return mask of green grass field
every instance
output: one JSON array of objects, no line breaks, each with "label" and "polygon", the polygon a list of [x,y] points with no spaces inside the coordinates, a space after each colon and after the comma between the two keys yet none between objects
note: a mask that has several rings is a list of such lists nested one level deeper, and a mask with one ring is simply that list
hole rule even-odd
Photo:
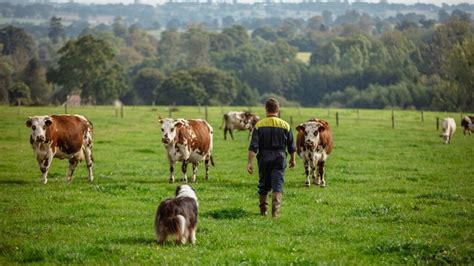
[{"label": "green grass field", "polygon": [[[219,127],[223,111],[243,109],[232,107],[209,107],[209,120],[215,129],[214,166],[210,170],[210,180],[203,180],[204,166],[200,167],[195,187],[200,201],[200,213],[196,245],[176,246],[172,241],[161,247],[155,243],[153,226],[156,209],[160,201],[173,195],[176,184],[168,184],[168,168],[157,119],[169,115],[166,107],[125,107],[124,118],[116,118],[113,107],[93,107],[69,108],[69,113],[85,114],[94,124],[95,182],[88,185],[85,162],[77,167],[72,184],[65,183],[67,161],[54,160],[49,175],[49,184],[43,185],[40,181],[41,175],[29,143],[29,129],[25,125],[26,117],[33,115],[63,113],[63,107],[24,107],[18,112],[17,108],[0,106],[0,207],[1,211],[0,246],[0,264],[30,263],[39,264],[167,264],[171,265],[194,264],[363,264],[474,263],[474,205],[474,173],[472,164],[474,137],[463,136],[459,127],[450,146],[443,144],[436,129],[436,117],[452,116],[459,123],[459,114],[425,112],[422,124],[419,112],[395,111],[395,129],[391,128],[390,111],[361,110],[357,119],[357,110],[297,109],[283,109],[282,118],[293,121],[293,126],[311,117],[327,118],[334,131],[335,148],[326,165],[327,188],[304,187],[304,172],[301,160],[297,160],[296,168],[287,172],[281,215],[278,220],[258,215],[257,176],[246,174],[247,132],[237,132],[235,141],[223,142],[223,134]],[[173,117],[205,118],[204,107],[180,107]],[[339,112],[340,126],[335,125],[335,111]],[[264,115],[264,108],[251,108],[260,115]]]}]

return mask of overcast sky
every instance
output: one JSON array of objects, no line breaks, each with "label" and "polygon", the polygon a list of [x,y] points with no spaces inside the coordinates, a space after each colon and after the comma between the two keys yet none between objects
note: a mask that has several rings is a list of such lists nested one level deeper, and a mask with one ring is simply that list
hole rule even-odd
[{"label": "overcast sky", "polygon": [[[435,4],[441,6],[442,3],[450,4],[454,4],[465,3],[474,4],[474,0],[388,0],[389,3],[396,3],[413,4],[417,2],[424,3],[430,3]],[[118,3],[129,4],[134,2],[134,0],[74,0],[74,2],[79,3],[93,3],[97,4],[114,3]],[[166,0],[138,0],[142,3],[147,4],[153,4],[162,3],[166,2]],[[237,0],[243,3],[256,1],[263,2],[263,0]],[[366,2],[378,3],[381,0],[363,0]],[[285,2],[300,2],[300,0],[282,0]],[[56,0],[59,2],[68,2],[68,0]],[[275,2],[279,2],[281,0],[274,0]],[[231,0],[227,0],[227,2],[232,2]],[[350,0],[351,3],[355,0]],[[214,0],[215,3],[218,0]],[[205,1],[200,0],[204,3]],[[324,2],[325,0],[321,0]],[[226,0],[219,0],[224,1]]]}]

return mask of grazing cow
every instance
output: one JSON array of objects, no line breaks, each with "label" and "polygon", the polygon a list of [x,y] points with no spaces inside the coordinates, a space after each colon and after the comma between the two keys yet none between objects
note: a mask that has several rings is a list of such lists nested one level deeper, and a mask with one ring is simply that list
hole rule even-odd
[{"label": "grazing cow", "polygon": [[462,126],[464,130],[463,129],[463,134],[466,135],[466,132],[468,132],[470,136],[472,131],[473,133],[474,129],[474,123],[472,121],[474,120],[474,116],[466,116],[462,119],[461,124]]},{"label": "grazing cow", "polygon": [[233,111],[229,111],[223,115],[223,119],[220,128],[224,127],[224,140],[226,140],[227,132],[228,130],[233,141],[233,133],[234,129],[241,130],[249,130],[249,134],[248,138],[250,139],[250,136],[253,129],[259,118],[258,116],[252,113],[247,111],[243,112]]},{"label": "grazing cow", "polygon": [[454,119],[452,118],[445,118],[443,122],[442,130],[442,134],[439,136],[443,138],[445,144],[449,144],[452,138],[452,137],[456,130],[456,124]]},{"label": "grazing cow", "polygon": [[[332,132],[327,121],[315,118],[307,121],[308,122],[303,123],[296,127],[297,132],[297,138],[296,143],[298,155],[303,159],[306,178],[305,185],[310,187],[310,182],[309,175],[311,170],[313,182],[324,188],[326,184],[324,177],[324,171],[325,161],[331,152],[333,147]],[[318,180],[316,180],[316,167],[318,171]]]},{"label": "grazing cow", "polygon": [[35,153],[38,164],[42,173],[43,183],[46,184],[48,180],[47,175],[53,158],[65,159],[69,159],[69,167],[67,171],[66,180],[70,183],[74,171],[79,161],[86,160],[88,171],[88,176],[89,182],[93,182],[93,157],[92,153],[93,139],[93,124],[86,118],[79,115],[53,115],[49,116],[37,116],[29,117],[26,122],[26,126],[31,128],[32,132],[30,136],[30,142]]},{"label": "grazing cow", "polygon": [[175,181],[174,172],[174,166],[177,161],[182,161],[182,171],[184,175],[182,181],[187,182],[186,172],[188,163],[192,163],[193,169],[192,182],[196,181],[197,168],[200,161],[204,160],[206,173],[204,178],[208,180],[209,161],[214,165],[212,156],[213,140],[213,129],[206,121],[198,119],[194,120],[176,119],[166,118],[164,119],[160,119],[162,135],[162,141],[165,146],[170,166],[170,175],[169,180],[171,183]]}]

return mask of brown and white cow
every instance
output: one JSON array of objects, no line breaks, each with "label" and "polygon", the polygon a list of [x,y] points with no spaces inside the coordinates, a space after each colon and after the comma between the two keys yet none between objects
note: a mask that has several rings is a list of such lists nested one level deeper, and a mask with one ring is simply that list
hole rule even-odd
[{"label": "brown and white cow", "polygon": [[35,153],[38,164],[42,173],[43,184],[46,184],[48,180],[47,177],[53,158],[65,159],[69,160],[69,166],[66,176],[66,180],[70,183],[74,171],[79,161],[86,160],[88,171],[88,176],[89,182],[93,182],[93,157],[92,153],[93,139],[93,124],[86,118],[79,115],[52,115],[50,116],[37,116],[29,117],[26,122],[26,126],[32,129],[30,137],[30,142]]},{"label": "brown and white cow", "polygon": [[473,131],[474,133],[474,125],[473,120],[474,122],[474,116],[464,116],[461,122],[461,126],[463,127],[463,134],[466,135],[466,131],[470,136]]},{"label": "brown and white cow", "polygon": [[187,178],[186,174],[187,170],[187,164],[190,163],[193,165],[192,183],[196,181],[197,168],[199,164],[199,162],[204,160],[206,173],[204,178],[208,180],[209,164],[210,161],[214,165],[212,156],[213,142],[213,129],[206,121],[199,119],[191,120],[166,118],[164,119],[160,119],[162,135],[162,141],[165,146],[170,166],[170,174],[169,181],[174,183],[174,166],[177,161],[182,161],[182,171],[184,175],[182,181],[187,182]]},{"label": "brown and white cow", "polygon": [[250,135],[252,131],[259,119],[259,117],[251,112],[245,111],[240,112],[238,111],[229,111],[223,115],[223,120],[220,128],[224,127],[224,140],[226,140],[227,132],[228,130],[233,141],[234,138],[233,133],[234,129],[241,130],[249,130],[249,138],[250,140]]},{"label": "brown and white cow", "polygon": [[[325,162],[331,152],[333,147],[332,132],[327,121],[315,118],[307,121],[308,122],[303,123],[296,127],[297,133],[297,138],[296,142],[298,155],[303,159],[306,178],[305,185],[310,187],[310,182],[309,175],[311,171],[313,182],[324,188],[326,184],[324,177],[324,170]],[[319,180],[316,180],[316,168],[318,171],[317,175]]]}]

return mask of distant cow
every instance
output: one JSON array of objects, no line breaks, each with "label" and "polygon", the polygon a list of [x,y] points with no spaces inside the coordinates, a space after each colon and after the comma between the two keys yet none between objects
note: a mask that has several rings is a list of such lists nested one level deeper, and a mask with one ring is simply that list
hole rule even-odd
[{"label": "distant cow", "polygon": [[233,133],[234,129],[241,130],[249,130],[249,139],[252,130],[259,119],[259,117],[251,112],[245,111],[240,112],[236,111],[229,111],[223,115],[223,118],[221,127],[224,126],[224,140],[226,140],[227,132],[228,130],[233,141]]},{"label": "distant cow", "polygon": [[462,119],[461,124],[463,128],[463,134],[466,135],[466,132],[468,132],[470,136],[472,131],[473,133],[474,129],[474,123],[471,121],[474,121],[474,116],[466,116]]},{"label": "distant cow", "polygon": [[69,159],[69,167],[67,171],[66,180],[70,183],[74,171],[79,161],[86,160],[88,171],[88,176],[89,182],[93,182],[93,157],[92,153],[93,139],[93,124],[86,118],[79,115],[53,115],[49,116],[37,116],[29,117],[26,122],[26,126],[31,128],[30,142],[35,153],[38,164],[42,173],[43,183],[46,184],[48,180],[47,175],[53,158],[65,159]]},{"label": "distant cow", "polygon": [[[305,185],[310,187],[310,182],[309,175],[311,171],[313,182],[324,188],[326,184],[324,177],[324,171],[325,161],[331,152],[333,147],[332,132],[327,121],[315,118],[307,121],[308,122],[303,123],[296,127],[297,133],[297,138],[296,143],[298,155],[303,159],[306,178]],[[318,171],[317,175],[319,180],[316,180],[316,167]]]},{"label": "distant cow", "polygon": [[452,137],[456,130],[456,124],[454,119],[452,118],[445,118],[443,122],[442,130],[442,134],[439,136],[443,138],[445,144],[449,144],[452,138]]},{"label": "distant cow", "polygon": [[194,120],[176,119],[164,118],[166,119],[160,119],[162,135],[162,141],[165,146],[170,166],[170,174],[169,181],[174,183],[174,166],[177,161],[182,161],[182,171],[184,175],[182,181],[187,182],[187,178],[186,174],[187,170],[187,164],[192,162],[193,168],[192,182],[196,181],[197,168],[200,161],[204,160],[206,172],[205,177],[206,181],[208,179],[209,161],[214,165],[212,158],[213,138],[213,129],[206,121],[198,119]]}]

